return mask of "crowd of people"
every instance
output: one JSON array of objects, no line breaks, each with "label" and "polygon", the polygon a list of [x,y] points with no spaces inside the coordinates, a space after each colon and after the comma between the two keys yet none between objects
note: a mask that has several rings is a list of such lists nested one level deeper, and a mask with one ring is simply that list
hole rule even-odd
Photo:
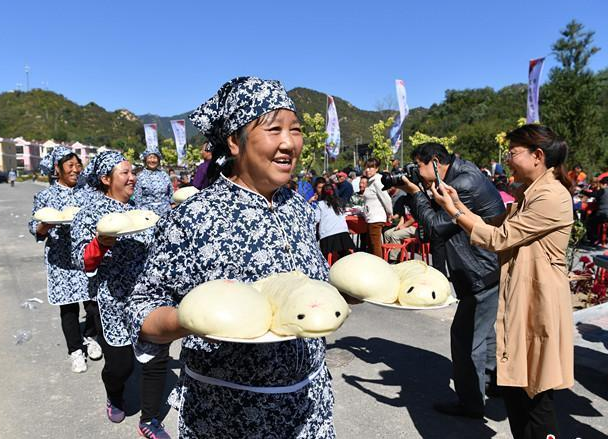
[{"label": "crowd of people", "polygon": [[[125,382],[132,373],[134,360],[142,361],[140,435],[150,438],[169,438],[159,418],[171,342],[181,339],[181,374],[168,402],[179,411],[179,438],[243,438],[248,437],[335,438],[333,419],[334,396],[325,357],[325,339],[304,338],[267,344],[219,343],[191,333],[179,324],[176,308],[190,289],[215,278],[252,282],[276,273],[298,270],[313,279],[328,281],[328,260],[361,250],[354,243],[346,222],[346,209],[358,210],[367,224],[367,251],[382,258],[382,242],[396,243],[415,236],[430,241],[433,265],[449,276],[459,301],[450,334],[456,400],[435,403],[438,413],[483,419],[486,397],[502,393],[514,438],[535,438],[558,434],[552,391],[573,386],[573,332],[565,254],[574,217],[568,177],[563,169],[568,146],[547,127],[528,124],[509,133],[510,148],[505,158],[514,180],[508,181],[500,164],[492,163],[491,175],[433,142],[420,145],[411,154],[421,181],[412,183],[405,175],[387,191],[381,181],[381,161],[370,157],[361,172],[349,169],[319,176],[304,172],[293,178],[304,141],[295,106],[280,83],[252,77],[231,79],[189,116],[208,141],[202,148],[203,160],[193,176],[173,176],[161,169],[162,153],[148,148],[141,157],[145,166],[136,174],[132,163],[116,151],[101,152],[83,169],[80,159],[67,148],[57,147],[44,161],[40,169],[57,182],[35,196],[33,213],[43,207],[81,206],[70,225],[53,225],[31,220],[30,229],[36,240],[44,241],[50,303],[59,306],[63,332],[74,373],[87,371],[87,359],[105,361],[101,376],[106,391],[106,416],[112,423],[125,420]],[[98,235],[95,225],[104,214],[147,208],[162,217],[153,229],[120,237]],[[172,205],[172,193],[184,184],[203,189],[178,206]],[[78,324],[81,303],[87,316],[83,334]],[[594,196],[603,201],[608,179]],[[608,218],[608,209],[599,211],[596,218]],[[392,172],[401,172],[399,161],[394,161]]]}]

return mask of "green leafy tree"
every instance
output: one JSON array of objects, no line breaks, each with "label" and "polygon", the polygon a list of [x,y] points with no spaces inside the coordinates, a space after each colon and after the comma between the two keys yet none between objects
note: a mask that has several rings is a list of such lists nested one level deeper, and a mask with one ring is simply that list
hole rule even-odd
[{"label": "green leafy tree", "polygon": [[133,164],[140,161],[138,152],[133,148],[128,148],[125,150],[123,150],[123,154],[128,161],[132,164]]},{"label": "green leafy tree", "polygon": [[[506,139],[507,133],[506,131],[500,131],[495,137],[496,142],[499,147],[499,157],[501,158],[508,152],[509,146],[509,141]],[[526,124],[526,119],[527,118],[523,117],[518,119],[516,126],[520,127]]]},{"label": "green leafy tree", "polygon": [[187,144],[186,147],[186,163],[190,166],[196,165],[197,163],[201,161],[201,148],[202,147],[189,144]]},{"label": "green leafy tree", "polygon": [[318,170],[323,166],[319,166],[319,161],[323,159],[327,134],[325,130],[325,121],[323,117],[320,113],[315,113],[313,117],[308,113],[304,113],[303,116],[302,130],[304,143],[300,159],[301,168],[307,170],[313,169]]},{"label": "green leafy tree", "polygon": [[457,140],[457,136],[449,136],[443,137],[431,136],[417,131],[414,135],[409,137],[409,141],[414,147],[424,143],[430,143],[428,142],[438,143],[444,146],[448,151],[448,152],[452,153],[452,146]]},{"label": "green leafy tree", "polygon": [[391,140],[387,134],[394,121],[394,117],[390,117],[385,121],[380,120],[370,128],[372,139],[371,145],[374,157],[380,160],[381,164],[381,169],[388,169],[390,162],[393,157],[393,152],[391,148]]},{"label": "green leafy tree", "polygon": [[160,149],[161,153],[163,156],[163,160],[166,165],[176,166],[177,162],[177,153],[173,139],[165,139],[161,142]]},{"label": "green leafy tree", "polygon": [[602,150],[602,135],[600,125],[599,84],[595,75],[588,67],[590,58],[601,49],[593,45],[594,31],[585,31],[583,25],[573,20],[561,32],[561,37],[552,46],[553,54],[561,65],[550,70],[548,83],[541,91],[541,112],[545,114],[543,122],[553,129],[566,140],[570,147],[572,161],[581,162],[584,167],[592,171],[597,170],[598,165],[605,163],[608,153]]}]

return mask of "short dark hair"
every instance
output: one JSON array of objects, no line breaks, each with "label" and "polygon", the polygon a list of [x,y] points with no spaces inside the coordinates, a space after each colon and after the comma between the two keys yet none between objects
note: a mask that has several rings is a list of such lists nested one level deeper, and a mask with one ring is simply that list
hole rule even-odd
[{"label": "short dark hair", "polygon": [[323,177],[318,177],[314,179],[313,187],[316,187],[318,184],[323,183],[321,184],[326,184],[326,179]]},{"label": "short dark hair", "polygon": [[449,164],[451,159],[451,155],[443,145],[435,142],[428,142],[420,145],[413,150],[410,157],[414,160],[418,159],[427,165],[435,156],[441,164]]},{"label": "short dark hair", "polygon": [[600,180],[600,184],[608,184],[608,176],[606,177],[605,177]]},{"label": "short dark hair", "polygon": [[380,160],[374,157],[370,158],[366,161],[365,165],[366,169],[368,167],[379,168],[381,164]]},{"label": "short dark hair", "polygon": [[568,177],[564,166],[568,153],[568,146],[565,141],[549,128],[545,126],[534,124],[527,124],[515,129],[507,134],[506,138],[510,143],[510,147],[517,146],[525,147],[531,153],[539,149],[543,151],[545,158],[545,166],[548,168],[554,168],[554,175],[567,189],[572,190],[572,183]]},{"label": "short dark hair", "polygon": [[360,180],[364,179],[369,180],[369,177],[365,176],[366,175],[361,175],[360,178]]}]

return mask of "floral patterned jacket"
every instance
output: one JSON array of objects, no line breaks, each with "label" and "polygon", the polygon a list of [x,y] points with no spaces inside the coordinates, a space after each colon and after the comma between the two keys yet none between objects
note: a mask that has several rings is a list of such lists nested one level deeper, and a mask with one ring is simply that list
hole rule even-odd
[{"label": "floral patterned jacket", "polygon": [[[315,241],[315,229],[314,212],[301,196],[285,188],[278,189],[273,197],[271,207],[265,197],[239,186],[222,176],[214,184],[187,200],[158,222],[154,245],[144,270],[130,298],[130,312],[132,340],[140,360],[153,355],[158,346],[140,341],[139,336],[143,322],[150,312],[161,306],[176,306],[191,289],[204,282],[217,279],[231,279],[248,282],[253,282],[275,273],[300,270],[313,279],[328,280],[328,267]],[[189,368],[201,374],[241,384],[259,386],[278,386],[292,384],[301,380],[314,370],[324,364],[325,352],[325,339],[303,339],[269,344],[209,343],[194,335],[182,339],[182,357]]]},{"label": "floral patterned jacket", "polygon": [[[39,241],[46,240],[44,253],[47,270],[47,286],[49,303],[55,305],[62,305],[89,300],[86,274],[72,264],[70,249],[71,251],[70,225],[59,225],[50,229],[46,237],[41,237],[36,234],[36,230],[40,222],[32,219],[29,223],[29,232]],[[77,206],[74,189],[57,183],[39,192],[34,197],[32,215],[41,208],[48,207],[61,210],[69,206]]]},{"label": "floral patterned jacket", "polygon": [[170,178],[167,173],[159,169],[155,170],[145,169],[138,174],[133,199],[137,208],[150,210],[154,211],[157,215],[162,216],[170,210],[171,206],[171,198],[173,194],[173,187]]},{"label": "floral patterned jacket", "polygon": [[[130,344],[126,309],[128,297],[132,291],[136,280],[143,267],[153,235],[153,229],[148,229],[142,232],[117,238],[117,242],[105,255],[100,265],[94,273],[89,273],[89,289],[91,297],[96,297],[99,305],[104,338],[111,346],[122,346]],[[84,251],[86,247],[96,236],[96,226],[101,217],[111,212],[123,212],[135,208],[130,204],[126,204],[102,195],[91,199],[85,210],[81,209],[75,217],[72,223],[72,230],[71,253],[73,264],[84,272]]]}]

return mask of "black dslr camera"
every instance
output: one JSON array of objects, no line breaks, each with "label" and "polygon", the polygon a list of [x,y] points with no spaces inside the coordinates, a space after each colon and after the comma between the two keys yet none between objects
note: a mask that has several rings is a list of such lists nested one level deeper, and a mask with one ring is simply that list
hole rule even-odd
[{"label": "black dslr camera", "polygon": [[387,190],[393,187],[398,186],[402,186],[403,182],[402,177],[405,177],[413,183],[417,185],[420,184],[421,180],[418,167],[416,163],[407,163],[404,167],[402,172],[397,172],[393,173],[385,172],[381,173],[381,182],[383,186],[383,190]]}]

